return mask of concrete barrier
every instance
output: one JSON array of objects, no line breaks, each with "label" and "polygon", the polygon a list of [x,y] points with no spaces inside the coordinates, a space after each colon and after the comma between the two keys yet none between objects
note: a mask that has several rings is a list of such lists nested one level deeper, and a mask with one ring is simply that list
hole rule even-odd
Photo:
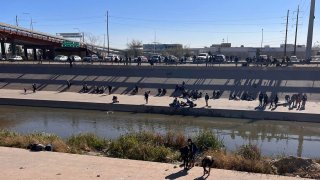
[{"label": "concrete barrier", "polygon": [[320,115],[318,114],[299,113],[275,112],[258,111],[250,110],[239,110],[217,109],[193,108],[175,108],[159,106],[130,105],[122,104],[99,103],[83,102],[60,101],[42,100],[18,99],[4,98],[0,98],[0,105],[25,106],[39,107],[58,108],[77,109],[90,110],[113,111],[117,111],[137,113],[150,113],[172,115],[197,116],[219,117],[232,118],[240,118],[256,120],[275,120],[288,121],[311,122],[320,122]]}]

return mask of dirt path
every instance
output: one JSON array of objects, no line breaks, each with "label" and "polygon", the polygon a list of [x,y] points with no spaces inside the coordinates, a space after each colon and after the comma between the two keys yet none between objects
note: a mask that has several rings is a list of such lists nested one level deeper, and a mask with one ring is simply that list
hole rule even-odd
[{"label": "dirt path", "polygon": [[[45,152],[30,152],[26,150],[0,147],[0,159],[1,179],[10,180],[26,180],[43,179],[66,180],[72,179],[76,180],[101,179],[135,179],[139,180],[156,179],[204,179],[202,176],[202,168],[194,168],[187,172],[179,168],[174,168],[174,165],[139,161],[116,159],[103,157],[79,155]],[[211,172],[211,176],[207,179],[230,180],[241,180],[276,179],[278,180],[297,179],[295,178],[267,175],[238,172],[214,169]]]}]

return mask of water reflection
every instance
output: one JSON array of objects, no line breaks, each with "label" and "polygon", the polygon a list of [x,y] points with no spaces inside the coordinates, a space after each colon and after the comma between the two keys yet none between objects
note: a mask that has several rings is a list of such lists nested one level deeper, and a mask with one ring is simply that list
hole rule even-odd
[{"label": "water reflection", "polygon": [[188,136],[192,136],[203,129],[212,130],[221,137],[229,150],[234,150],[241,145],[247,143],[257,144],[262,149],[263,154],[271,156],[282,154],[309,157],[320,157],[316,149],[320,149],[320,123],[283,122],[281,121],[255,121],[243,119],[232,119],[220,118],[198,117],[172,116],[161,115],[112,112],[73,110],[42,108],[12,107],[7,106],[0,106],[0,128],[13,130],[23,133],[30,133],[36,131],[41,132],[54,133],[66,138],[74,134],[85,133],[90,132],[102,137],[113,139],[128,132],[145,131],[164,133],[168,131],[183,132]]}]

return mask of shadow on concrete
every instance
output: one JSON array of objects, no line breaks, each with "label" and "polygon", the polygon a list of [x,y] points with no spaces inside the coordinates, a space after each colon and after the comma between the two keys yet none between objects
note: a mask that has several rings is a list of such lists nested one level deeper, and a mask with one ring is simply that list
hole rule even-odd
[{"label": "shadow on concrete", "polygon": [[180,178],[181,178],[188,175],[188,171],[186,170],[181,170],[181,171],[174,173],[165,177],[165,179],[174,180]]}]

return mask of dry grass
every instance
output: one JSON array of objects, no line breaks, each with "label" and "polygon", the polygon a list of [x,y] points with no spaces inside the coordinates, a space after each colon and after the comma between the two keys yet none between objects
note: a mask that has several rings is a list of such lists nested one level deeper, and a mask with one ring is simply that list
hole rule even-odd
[{"label": "dry grass", "polygon": [[259,160],[257,160],[247,159],[240,155],[234,154],[229,154],[224,152],[218,151],[211,151],[204,154],[209,155],[213,157],[215,161],[213,167],[220,169],[225,169],[230,170],[241,171],[259,173],[270,174],[274,174],[274,171],[272,167],[268,161],[263,159]]},{"label": "dry grass", "polygon": [[69,152],[69,149],[65,142],[62,139],[55,135],[43,133],[36,133],[25,135],[21,135],[17,133],[4,130],[5,131],[0,131],[0,146],[12,147],[21,148],[27,148],[29,144],[37,143],[46,145],[50,144],[54,147],[54,151],[59,152]]}]

